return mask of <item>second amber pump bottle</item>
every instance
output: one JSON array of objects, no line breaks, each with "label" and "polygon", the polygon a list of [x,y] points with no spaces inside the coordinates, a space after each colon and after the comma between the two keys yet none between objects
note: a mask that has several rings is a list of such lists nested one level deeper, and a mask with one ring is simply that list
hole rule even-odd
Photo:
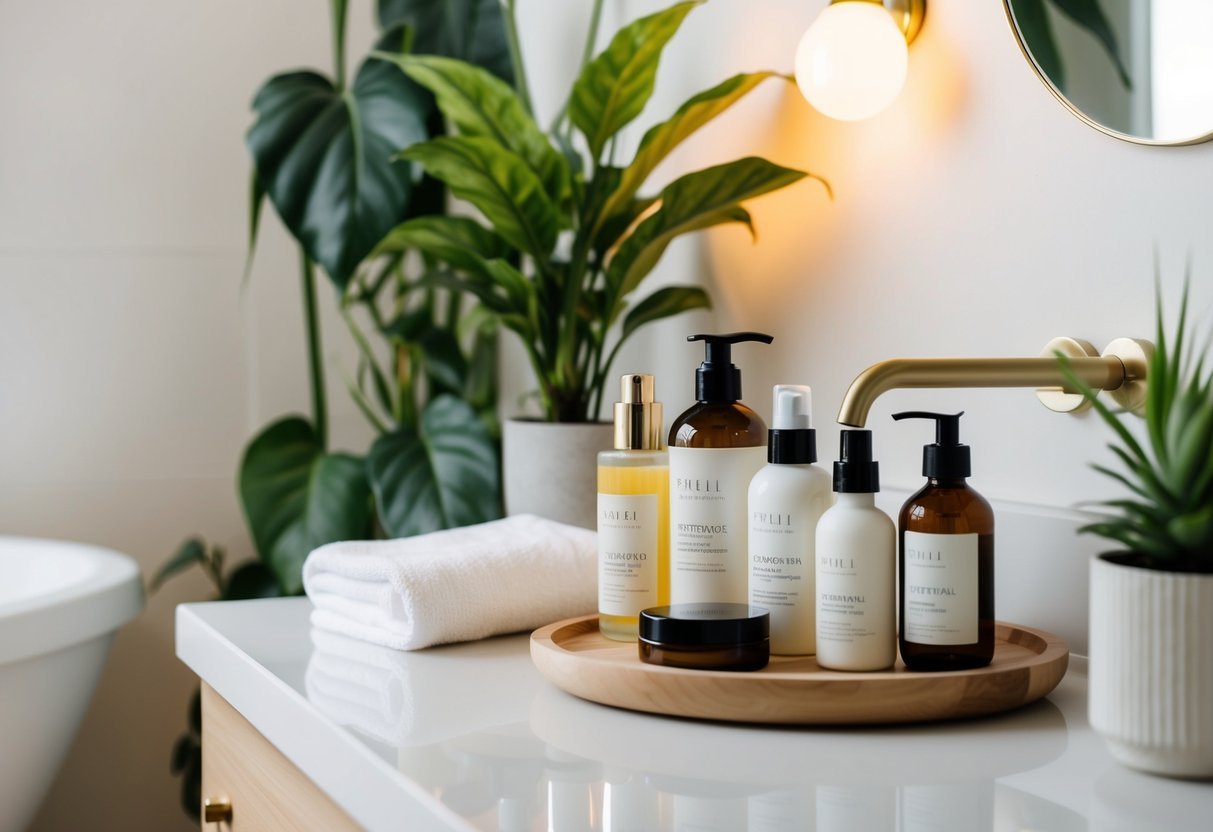
[{"label": "second amber pump bottle", "polygon": [[605,636],[618,640],[637,640],[639,614],[641,610],[669,603],[669,479],[668,454],[662,447],[663,406],[655,400],[654,376],[628,373],[621,378],[621,401],[614,405],[614,450],[601,452],[598,457],[598,564],[599,628]]},{"label": "second amber pump bottle", "polygon": [[899,516],[899,586],[900,612],[899,646],[903,661],[910,670],[938,671],[982,667],[992,660],[995,644],[994,587],[994,514],[989,504],[966,482],[971,473],[970,448],[959,441],[959,414],[907,412],[892,415],[894,419],[930,419],[936,422],[936,443],[924,446],[923,471],[929,482],[905,502]]}]

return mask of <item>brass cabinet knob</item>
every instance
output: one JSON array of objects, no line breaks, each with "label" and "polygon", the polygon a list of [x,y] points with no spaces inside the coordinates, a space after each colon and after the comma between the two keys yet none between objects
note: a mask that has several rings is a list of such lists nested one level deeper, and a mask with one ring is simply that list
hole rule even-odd
[{"label": "brass cabinet knob", "polygon": [[215,823],[231,822],[233,815],[233,810],[232,805],[228,799],[224,798],[206,798],[203,802],[203,816],[204,822],[208,824]]}]

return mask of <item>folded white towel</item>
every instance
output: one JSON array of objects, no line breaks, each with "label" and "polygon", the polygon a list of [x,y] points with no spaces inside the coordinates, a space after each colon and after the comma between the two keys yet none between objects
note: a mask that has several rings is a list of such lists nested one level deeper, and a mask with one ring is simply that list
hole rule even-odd
[{"label": "folded white towel", "polygon": [[531,629],[559,619],[590,613],[596,608],[596,533],[526,514],[487,523],[396,540],[338,542],[319,547],[310,554],[303,567],[304,589],[314,605],[311,622],[315,627],[392,648],[408,650]]}]

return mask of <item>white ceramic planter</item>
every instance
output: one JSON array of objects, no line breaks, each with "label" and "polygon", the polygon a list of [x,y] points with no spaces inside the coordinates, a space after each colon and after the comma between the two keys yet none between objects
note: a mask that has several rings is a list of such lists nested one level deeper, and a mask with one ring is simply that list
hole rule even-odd
[{"label": "white ceramic planter", "polygon": [[613,426],[609,423],[564,424],[510,418],[503,426],[503,468],[505,508],[508,515],[528,513],[591,529],[596,528],[597,472],[597,452],[612,448]]},{"label": "white ceramic planter", "polygon": [[1092,727],[1103,736],[1113,757],[1127,766],[1162,775],[1191,778],[1213,778],[1213,575],[1167,572],[1120,565],[1098,556],[1092,560],[1090,588],[1090,659],[1089,716]]}]

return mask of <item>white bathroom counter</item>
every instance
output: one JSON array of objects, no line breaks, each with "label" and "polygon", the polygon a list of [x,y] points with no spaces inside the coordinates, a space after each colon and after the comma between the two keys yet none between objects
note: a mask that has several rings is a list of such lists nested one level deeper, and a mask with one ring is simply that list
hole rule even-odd
[{"label": "white bathroom counter", "polygon": [[306,598],[182,605],[177,611],[177,655],[348,814],[371,830],[522,830],[630,832],[775,832],[779,830],[1145,830],[1202,830],[1213,828],[1213,785],[1171,781],[1132,772],[1114,763],[1087,724],[1085,661],[1075,658],[1067,676],[1048,699],[999,717],[957,723],[861,729],[772,728],[680,720],[618,710],[579,700],[548,684],[532,666],[525,634],[404,654],[333,637],[313,643]]}]

